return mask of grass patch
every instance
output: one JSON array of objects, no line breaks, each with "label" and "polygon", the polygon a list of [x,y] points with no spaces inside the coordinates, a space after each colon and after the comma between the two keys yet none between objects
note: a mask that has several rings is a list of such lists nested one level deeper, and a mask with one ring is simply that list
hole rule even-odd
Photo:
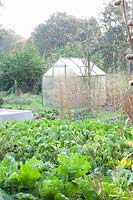
[{"label": "grass patch", "polygon": [[[15,94],[9,94],[2,92],[0,95],[3,99],[4,104],[0,107],[2,108],[13,109],[28,110],[32,110],[35,116],[35,118],[43,118],[52,119],[59,118],[59,110],[56,109],[52,107],[46,107],[42,105],[42,98],[41,94],[39,95],[28,94],[24,94],[20,96],[16,96]],[[84,112],[86,111],[77,111],[74,116],[73,119],[74,120],[82,120],[86,119],[97,120],[101,122],[105,122],[109,123],[112,122],[116,122],[125,120],[125,115],[120,111],[108,111],[100,110],[102,111],[97,110],[99,111],[90,111]]]}]

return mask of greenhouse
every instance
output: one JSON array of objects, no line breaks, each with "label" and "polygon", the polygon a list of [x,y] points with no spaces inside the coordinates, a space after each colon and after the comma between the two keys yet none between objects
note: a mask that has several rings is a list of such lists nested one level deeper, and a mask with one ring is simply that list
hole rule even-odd
[{"label": "greenhouse", "polygon": [[84,110],[89,110],[94,107],[106,105],[106,75],[104,71],[99,68],[94,64],[91,61],[89,65],[88,65],[86,60],[81,58],[60,58],[43,76],[42,85],[43,101],[43,105],[48,106],[58,107],[59,108],[69,110],[73,109]]}]

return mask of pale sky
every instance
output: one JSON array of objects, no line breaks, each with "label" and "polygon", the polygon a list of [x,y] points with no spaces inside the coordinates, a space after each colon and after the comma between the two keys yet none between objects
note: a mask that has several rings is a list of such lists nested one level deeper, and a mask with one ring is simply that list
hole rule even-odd
[{"label": "pale sky", "polygon": [[63,12],[79,17],[92,17],[90,16],[98,17],[99,14],[103,7],[104,2],[109,4],[110,0],[2,0],[3,5],[4,6],[0,8],[0,24],[2,24],[4,28],[10,28],[14,30],[17,34],[21,35],[26,38],[27,38],[31,35],[30,34],[39,23],[42,23],[49,18],[50,15],[58,11]]}]

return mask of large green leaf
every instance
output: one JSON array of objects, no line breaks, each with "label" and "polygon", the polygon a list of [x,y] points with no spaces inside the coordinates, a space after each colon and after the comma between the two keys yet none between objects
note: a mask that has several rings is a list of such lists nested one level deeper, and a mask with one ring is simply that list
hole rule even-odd
[{"label": "large green leaf", "polygon": [[41,177],[41,175],[38,170],[34,169],[30,166],[27,164],[23,165],[22,165],[20,169],[20,173],[19,177],[20,183],[21,183],[23,187],[31,188],[35,186],[36,181]]}]

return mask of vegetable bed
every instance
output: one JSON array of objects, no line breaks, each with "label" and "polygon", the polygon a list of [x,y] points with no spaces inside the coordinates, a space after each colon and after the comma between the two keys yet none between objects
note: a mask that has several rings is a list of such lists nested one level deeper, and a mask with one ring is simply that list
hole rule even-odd
[{"label": "vegetable bed", "polygon": [[16,122],[10,123],[9,122],[0,124],[0,199],[11,200],[76,200],[120,200],[124,199],[129,200],[133,199],[133,165],[132,160],[133,144],[132,140],[133,138],[131,128],[127,128],[122,124],[112,125],[114,124],[104,124],[96,122],[86,121],[81,122],[57,121],[40,120],[35,122],[27,122],[20,124]]}]

